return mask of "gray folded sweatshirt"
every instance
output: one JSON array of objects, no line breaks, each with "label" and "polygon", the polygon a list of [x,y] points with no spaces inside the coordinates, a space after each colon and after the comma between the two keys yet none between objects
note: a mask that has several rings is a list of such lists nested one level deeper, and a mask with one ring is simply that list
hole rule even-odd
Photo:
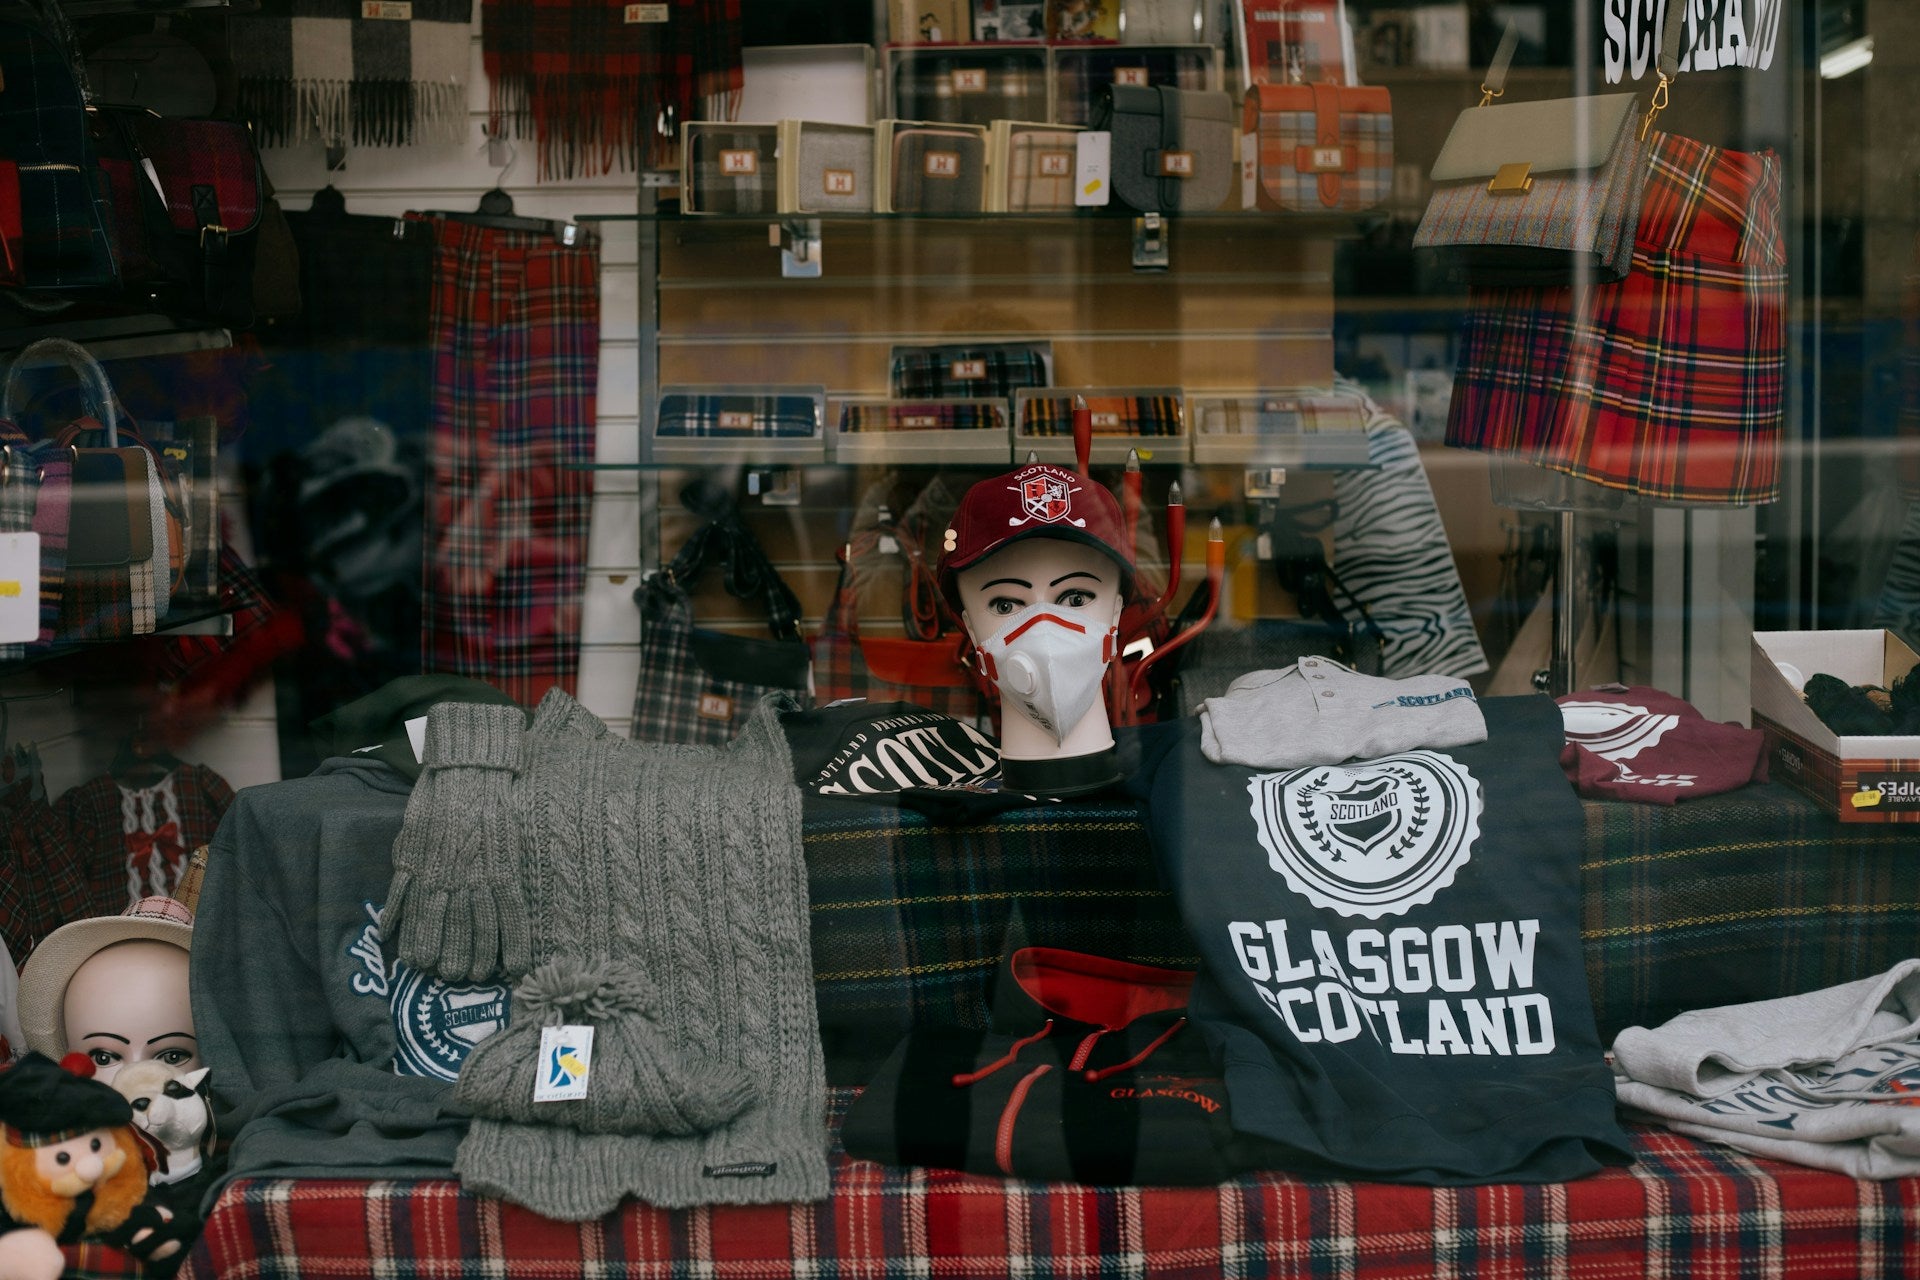
[{"label": "gray folded sweatshirt", "polygon": [[1420,676],[1397,680],[1363,675],[1325,657],[1307,657],[1286,668],[1250,672],[1236,679],[1223,696],[1207,699],[1201,707],[1203,753],[1210,762],[1256,768],[1291,769],[1382,757],[1416,749],[1443,749],[1486,741],[1485,719],[1466,681],[1444,676]]},{"label": "gray folded sweatshirt", "polygon": [[1920,959],[1903,961],[1885,974],[1801,995],[1684,1013],[1657,1028],[1631,1027],[1621,1032],[1612,1048],[1617,1096],[1630,1115],[1756,1154],[1833,1170],[1858,1178],[1896,1178],[1920,1173],[1920,995]]}]

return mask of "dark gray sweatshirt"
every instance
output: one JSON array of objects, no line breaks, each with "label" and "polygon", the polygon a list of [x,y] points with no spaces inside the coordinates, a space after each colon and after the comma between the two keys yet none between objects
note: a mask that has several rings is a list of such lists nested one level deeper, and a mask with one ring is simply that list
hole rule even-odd
[{"label": "dark gray sweatshirt", "polygon": [[448,984],[397,963],[379,924],[392,873],[392,846],[403,819],[412,781],[385,763],[362,757],[329,759],[308,777],[242,790],[217,831],[197,912],[191,984],[196,1029],[224,1133],[234,1135],[228,1176],[447,1177],[469,1121],[452,1099],[451,1084],[469,1047],[507,1022],[507,987],[487,982]]}]

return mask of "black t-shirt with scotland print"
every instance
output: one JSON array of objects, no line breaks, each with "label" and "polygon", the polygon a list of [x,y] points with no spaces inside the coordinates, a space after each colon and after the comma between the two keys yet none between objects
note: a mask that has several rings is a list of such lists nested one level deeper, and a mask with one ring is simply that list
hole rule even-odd
[{"label": "black t-shirt with scotland print", "polygon": [[952,717],[908,702],[877,703],[860,700],[782,716],[793,762],[794,776],[808,807],[846,802],[911,808],[943,823],[982,822],[1000,813],[1047,802],[1027,794],[1003,790],[998,744],[990,735]]},{"label": "black t-shirt with scotland print", "polygon": [[1487,741],[1468,746],[1281,772],[1207,762],[1194,719],[1143,730],[1127,744],[1140,752],[1130,787],[1148,802],[1156,858],[1204,963],[1189,1006],[1224,1072],[1234,1130],[1258,1143],[1270,1167],[1426,1184],[1564,1181],[1628,1159],[1588,995],[1578,927],[1583,813],[1557,762],[1563,736],[1559,709],[1546,697],[1486,699]]}]

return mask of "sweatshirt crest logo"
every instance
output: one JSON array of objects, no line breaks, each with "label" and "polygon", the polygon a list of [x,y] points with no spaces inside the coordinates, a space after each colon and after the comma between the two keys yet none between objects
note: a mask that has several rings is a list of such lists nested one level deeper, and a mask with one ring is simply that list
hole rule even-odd
[{"label": "sweatshirt crest logo", "polygon": [[1430,902],[1468,860],[1478,838],[1483,799],[1479,783],[1464,766],[1447,756],[1432,751],[1417,751],[1372,761],[1253,776],[1248,782],[1252,815],[1271,868],[1314,905],[1346,915],[1375,919]]},{"label": "sweatshirt crest logo", "polygon": [[455,1081],[468,1052],[478,1043],[507,1026],[510,1003],[510,989],[498,984],[451,984],[385,956],[380,918],[382,907],[364,901],[365,922],[345,950],[360,967],[349,980],[355,994],[387,1000],[395,1034],[394,1073]]}]

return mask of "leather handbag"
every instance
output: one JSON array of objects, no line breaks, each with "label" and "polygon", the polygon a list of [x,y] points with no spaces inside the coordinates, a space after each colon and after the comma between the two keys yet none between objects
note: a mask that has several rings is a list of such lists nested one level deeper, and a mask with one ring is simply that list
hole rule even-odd
[{"label": "leather handbag", "polygon": [[[799,602],[734,512],[717,514],[691,538],[667,567],[650,575],[634,594],[642,615],[640,663],[630,734],[633,740],[714,745],[730,742],[763,696],[780,691],[804,700],[810,685],[809,650],[799,631]],[[738,599],[758,601],[764,606],[769,638],[737,635],[696,626],[691,595],[701,576],[714,562],[723,565],[726,590]]]},{"label": "leather handbag", "polygon": [[1218,209],[1228,196],[1234,171],[1233,154],[1234,110],[1226,93],[1115,84],[1109,87],[1096,109],[1093,127],[1111,132],[1111,188],[1120,201],[1137,210],[1149,212],[1197,212]]},{"label": "leather handbag", "polygon": [[57,5],[49,3],[41,10],[30,4],[0,12],[0,152],[0,160],[11,167],[18,226],[14,232],[0,231],[8,246],[0,256],[0,278],[11,284],[38,289],[94,289],[115,284],[118,275],[107,229],[106,204],[90,138],[84,100],[76,72],[59,36],[65,24]]},{"label": "leather handbag", "polygon": [[[50,551],[61,559],[55,576],[62,575],[58,639],[119,639],[152,632],[169,611],[173,593],[183,581],[189,550],[187,514],[180,487],[160,455],[121,417],[105,373],[84,348],[64,339],[44,339],[27,347],[16,358],[0,391],[0,419],[18,423],[26,370],[53,358],[66,366],[79,378],[85,413],[52,434],[48,443],[71,464],[64,539],[54,549],[42,544],[44,578]],[[43,503],[51,455],[43,452],[38,462]]]},{"label": "leather handbag", "polygon": [[1678,68],[1683,0],[1669,0],[1664,20],[1659,84],[1647,111],[1633,92],[1498,105],[1517,36],[1510,26],[1483,81],[1480,104],[1460,114],[1430,171],[1434,189],[1413,240],[1414,248],[1437,251],[1448,270],[1477,285],[1555,285],[1579,278],[1604,284],[1627,276],[1647,174],[1651,124],[1667,101],[1667,87]]},{"label": "leather handbag", "polygon": [[1249,89],[1242,106],[1243,204],[1254,208],[1300,213],[1355,212],[1379,206],[1391,191],[1394,148],[1390,93],[1385,87],[1320,84],[1256,84]]},{"label": "leather handbag", "polygon": [[266,179],[249,127],[229,120],[166,118],[143,108],[95,107],[93,132],[112,195],[116,244],[128,265],[124,274],[128,285],[142,286],[191,313],[224,324],[250,327],[256,316],[254,274],[260,228],[267,202]]},{"label": "leather handbag", "polygon": [[[970,665],[970,641],[956,619],[948,616],[928,566],[905,532],[888,519],[857,532],[841,550],[841,574],[832,608],[812,648],[816,698],[821,704],[860,697],[874,702],[909,701],[979,726],[987,723],[988,706],[974,682]],[[861,597],[869,590],[899,598],[911,625],[909,634],[899,636],[863,634],[860,627]]]}]

